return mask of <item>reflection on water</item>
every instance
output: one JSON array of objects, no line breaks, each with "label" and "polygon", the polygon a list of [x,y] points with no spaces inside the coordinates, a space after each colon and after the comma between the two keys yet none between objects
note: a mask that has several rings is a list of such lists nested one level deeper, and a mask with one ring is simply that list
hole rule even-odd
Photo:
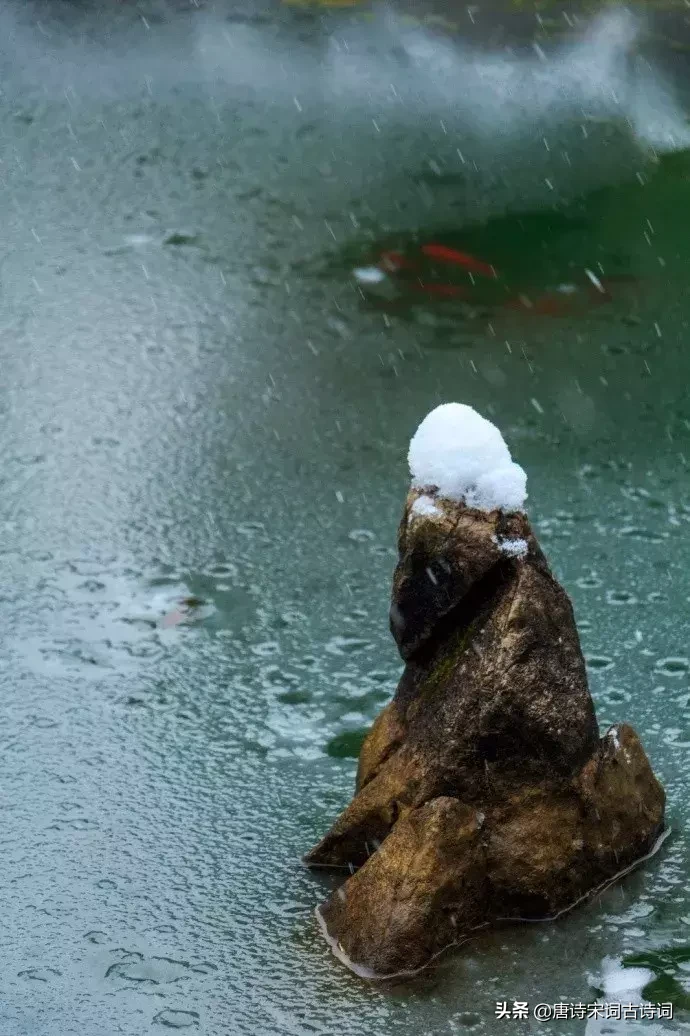
[{"label": "reflection on water", "polygon": [[[496,1032],[495,1000],[592,1001],[605,956],[655,973],[644,994],[687,1008],[690,901],[687,890],[688,652],[681,621],[690,593],[688,447],[688,168],[685,154],[654,155],[631,114],[632,89],[611,103],[623,122],[559,121],[547,105],[510,145],[469,124],[466,115],[501,108],[489,89],[496,74],[535,86],[540,67],[575,91],[587,48],[544,62],[535,51],[515,62],[430,47],[430,35],[384,23],[278,22],[270,12],[240,23],[191,9],[176,19],[120,4],[109,23],[69,4],[4,7],[2,326],[2,615],[6,648],[1,663],[5,812],[2,1035],[186,1028],[210,1034]],[[489,933],[410,987],[383,990],[356,983],[330,956],[311,915],[329,880],[303,871],[297,860],[349,798],[361,734],[392,692],[401,667],[387,631],[387,606],[409,437],[429,407],[447,398],[469,402],[497,422],[530,478],[530,515],[555,570],[573,596],[601,726],[626,718],[637,727],[668,791],[672,835],[657,860],[560,923]],[[438,259],[392,280],[399,297],[371,299],[351,274],[391,250],[413,258],[429,242],[496,266],[495,284]],[[601,76],[655,75],[623,57],[630,43],[597,30]],[[587,302],[556,314],[504,304],[572,284]],[[469,298],[410,297],[415,279],[467,287]],[[658,86],[656,96],[679,133],[681,105]],[[585,1021],[544,1023],[543,1033],[585,1033]],[[449,104],[450,79],[466,73],[467,96]],[[602,100],[613,79],[583,85]],[[573,178],[548,185],[556,163]],[[374,57],[356,56],[370,31]],[[435,53],[442,63],[436,83],[427,70]],[[382,102],[391,82],[404,101]]]}]

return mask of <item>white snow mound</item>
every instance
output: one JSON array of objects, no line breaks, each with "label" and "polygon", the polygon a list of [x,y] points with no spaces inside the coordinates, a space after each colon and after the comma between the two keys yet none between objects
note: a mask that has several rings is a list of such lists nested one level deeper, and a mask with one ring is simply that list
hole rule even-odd
[{"label": "white snow mound", "polygon": [[485,511],[500,509],[511,511],[521,509],[526,498],[526,475],[523,469],[512,461],[508,448],[498,428],[468,405],[447,402],[435,408],[422,421],[410,443],[408,460],[413,486],[422,488],[435,487],[440,496]]}]

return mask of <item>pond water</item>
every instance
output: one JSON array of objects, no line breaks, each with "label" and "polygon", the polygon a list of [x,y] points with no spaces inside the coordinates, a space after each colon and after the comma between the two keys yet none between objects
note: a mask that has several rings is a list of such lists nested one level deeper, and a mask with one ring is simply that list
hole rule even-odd
[{"label": "pond water", "polygon": [[[253,15],[204,4],[6,4],[0,16],[3,253],[0,274],[2,386],[2,775],[3,817],[0,1030],[3,1036],[66,1036],[69,1032],[138,1035],[174,1027],[209,1035],[415,1033],[604,1032],[581,1019],[543,1024],[495,1020],[495,1001],[593,1002],[606,957],[652,968],[648,999],[674,1001],[676,1018],[664,1031],[686,1031],[690,1001],[690,901],[687,834],[690,761],[690,663],[686,619],[690,597],[689,179],[681,49],[675,48],[664,87],[655,55],[623,14],[598,25],[584,44],[549,36],[529,14],[508,53],[502,40],[461,42],[438,20],[424,27],[391,13],[251,7]],[[349,799],[361,736],[394,689],[401,665],[386,627],[396,528],[407,484],[406,445],[419,420],[436,402],[467,401],[497,422],[529,478],[530,514],[556,573],[573,597],[601,725],[624,718],[635,725],[668,793],[671,836],[653,862],[557,924],[515,928],[484,936],[414,983],[393,988],[361,982],[341,967],[318,934],[313,908],[331,885],[298,862]],[[361,291],[351,273],[392,249],[413,257],[424,242],[442,242],[497,266],[501,285],[474,285],[454,269],[457,294],[421,293],[395,274],[385,298]],[[448,283],[448,269],[427,269],[428,283]]]}]

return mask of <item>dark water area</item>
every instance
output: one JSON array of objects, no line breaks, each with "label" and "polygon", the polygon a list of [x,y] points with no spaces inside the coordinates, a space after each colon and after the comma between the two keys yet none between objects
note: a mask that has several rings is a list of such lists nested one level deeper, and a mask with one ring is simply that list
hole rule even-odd
[{"label": "dark water area", "polygon": [[[84,3],[5,4],[0,13],[2,255],[0,269],[2,651],[0,659],[3,817],[0,1030],[2,1036],[66,1036],[69,1032],[138,1035],[177,1027],[206,1034],[303,1034],[532,1032],[531,1023],[496,1021],[495,1001],[594,1002],[607,958],[651,969],[650,999],[674,1000],[676,1021],[640,1023],[645,1032],[685,1032],[690,994],[687,783],[690,770],[690,664],[686,626],[690,595],[689,176],[684,6],[603,17],[544,7],[541,27],[533,11],[504,9],[484,32],[481,7],[456,31],[457,11],[303,7]],[[635,725],[668,792],[671,837],[648,865],[562,921],[485,935],[412,985],[392,989],[356,980],[335,961],[319,934],[312,910],[331,884],[298,862],[350,796],[361,735],[393,691],[401,667],[386,625],[409,438],[428,409],[450,398],[470,403],[497,423],[529,477],[529,513],[556,572],[573,597],[601,725],[625,718]],[[353,274],[394,250],[414,261],[429,241],[469,253],[496,267],[494,281],[436,261],[387,278],[385,292],[370,291]],[[538,1025],[539,1032],[595,1034],[599,1023],[578,1019]],[[419,292],[419,281],[462,288],[462,293]]]}]

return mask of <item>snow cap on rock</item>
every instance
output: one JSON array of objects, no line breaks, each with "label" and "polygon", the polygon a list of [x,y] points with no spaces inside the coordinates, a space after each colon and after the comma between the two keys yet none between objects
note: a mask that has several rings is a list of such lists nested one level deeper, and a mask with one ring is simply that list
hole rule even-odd
[{"label": "snow cap on rock", "polygon": [[408,456],[413,486],[420,488],[436,487],[440,496],[486,512],[496,509],[511,511],[522,509],[526,496],[526,475],[523,469],[512,461],[508,448],[498,428],[468,405],[447,402],[435,408],[422,421],[411,441]]}]

